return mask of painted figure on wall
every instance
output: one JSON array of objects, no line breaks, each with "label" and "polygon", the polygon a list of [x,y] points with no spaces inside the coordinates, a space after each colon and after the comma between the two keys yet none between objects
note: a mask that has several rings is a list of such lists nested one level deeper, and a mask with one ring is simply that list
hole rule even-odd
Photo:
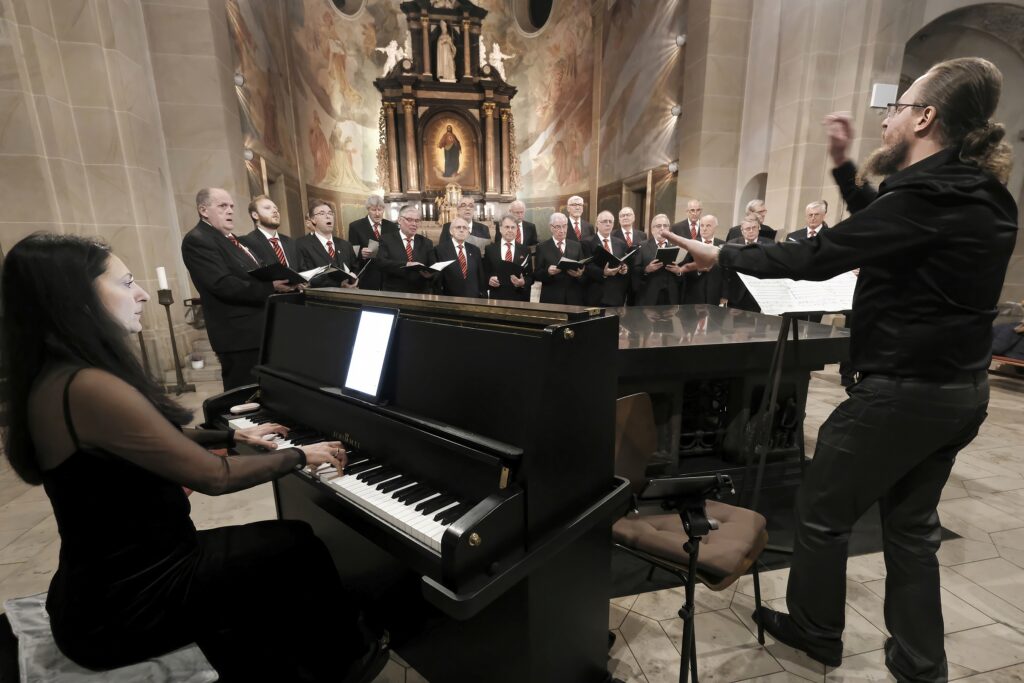
[{"label": "painted figure on wall", "polygon": [[309,147],[313,163],[314,178],[312,180],[317,182],[324,178],[330,163],[331,154],[329,144],[322,130],[320,117],[318,111],[314,111],[312,120],[308,131],[309,141]]},{"label": "painted figure on wall", "polygon": [[444,164],[443,177],[448,178],[455,176],[459,171],[461,151],[461,144],[457,137],[454,133],[451,125],[448,125],[445,133],[441,138],[437,147],[444,149]]},{"label": "painted figure on wall", "polygon": [[455,62],[456,48],[451,35],[448,31],[447,21],[441,20],[440,25],[440,32],[437,43],[437,69],[438,79],[443,82],[455,82]]},{"label": "painted figure on wall", "polygon": [[324,184],[345,188],[350,191],[361,189],[369,189],[357,175],[355,158],[358,152],[351,135],[346,135],[341,122],[336,122],[329,140],[331,150],[329,164],[323,180]]}]

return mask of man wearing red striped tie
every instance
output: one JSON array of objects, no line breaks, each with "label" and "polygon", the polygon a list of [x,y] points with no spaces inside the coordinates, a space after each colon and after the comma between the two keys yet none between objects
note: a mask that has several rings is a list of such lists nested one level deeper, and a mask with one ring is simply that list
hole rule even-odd
[{"label": "man wearing red striped tie", "polygon": [[[500,240],[485,247],[484,258],[484,269],[491,299],[518,301],[529,301],[531,288],[533,282],[530,252],[525,243],[521,243],[516,239],[522,232],[517,212],[510,207],[510,212],[502,217],[499,227]],[[532,236],[536,239],[535,230]]]},{"label": "man wearing red striped tie", "polygon": [[279,210],[275,202],[265,195],[259,195],[252,199],[248,207],[248,213],[253,223],[253,231],[238,239],[265,265],[278,262],[294,270],[299,270],[298,254],[290,237],[279,232],[281,222]]},{"label": "man wearing red striped tie", "polygon": [[204,188],[197,193],[196,202],[199,222],[183,239],[182,256],[202,303],[211,345],[218,357],[225,390],[253,383],[251,371],[258,361],[259,347],[262,336],[266,298],[276,292],[287,292],[296,290],[283,279],[269,283],[258,280],[247,273],[260,265],[255,254],[235,237],[233,218],[235,206],[230,194],[221,188]]},{"label": "man wearing red striped tie", "polygon": [[382,233],[377,260],[383,276],[383,290],[388,291],[412,293],[428,293],[431,287],[435,271],[419,269],[412,264],[432,265],[435,261],[433,244],[430,239],[418,233],[421,217],[419,204],[406,204],[399,211],[399,232]]},{"label": "man wearing red striped tie", "polygon": [[450,222],[448,239],[443,237],[435,249],[435,262],[444,261],[456,261],[441,272],[439,281],[441,293],[451,296],[478,298],[486,298],[486,280],[484,275],[482,257],[479,248],[467,241],[470,231],[469,222],[459,216]]}]

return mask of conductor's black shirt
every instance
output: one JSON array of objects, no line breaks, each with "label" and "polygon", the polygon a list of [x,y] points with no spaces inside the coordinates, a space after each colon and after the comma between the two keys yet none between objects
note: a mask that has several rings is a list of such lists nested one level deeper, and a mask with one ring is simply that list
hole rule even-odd
[{"label": "conductor's black shirt", "polygon": [[959,159],[956,150],[946,148],[888,177],[877,189],[855,185],[855,167],[849,162],[832,171],[853,216],[810,240],[769,245],[724,246],[720,253],[720,265],[758,277],[824,280],[860,267],[854,298],[851,334],[851,362],[859,372],[944,380],[969,371],[986,370],[991,358],[992,322],[1017,233],[1017,207],[1008,190],[993,177]]}]

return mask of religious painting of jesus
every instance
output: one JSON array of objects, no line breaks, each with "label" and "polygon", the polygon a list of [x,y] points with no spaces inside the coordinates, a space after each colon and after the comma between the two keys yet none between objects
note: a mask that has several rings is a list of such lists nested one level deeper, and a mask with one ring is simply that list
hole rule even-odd
[{"label": "religious painting of jesus", "polygon": [[448,184],[456,183],[465,191],[480,191],[479,131],[466,119],[446,111],[442,111],[429,118],[424,126],[420,142],[423,165],[423,185],[425,190],[436,190],[443,191]]}]

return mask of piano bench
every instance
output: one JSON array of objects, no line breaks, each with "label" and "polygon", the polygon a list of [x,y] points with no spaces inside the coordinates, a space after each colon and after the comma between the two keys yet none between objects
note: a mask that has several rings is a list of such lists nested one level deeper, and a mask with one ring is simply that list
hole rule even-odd
[{"label": "piano bench", "polygon": [[46,593],[9,599],[3,604],[13,632],[18,642],[17,662],[21,680],[34,681],[58,680],[68,683],[105,683],[112,681],[119,683],[207,683],[218,680],[218,675],[197,646],[193,644],[167,654],[121,668],[105,671],[93,671],[79,666],[63,655],[57,647],[50,628],[49,617],[45,607]]}]

